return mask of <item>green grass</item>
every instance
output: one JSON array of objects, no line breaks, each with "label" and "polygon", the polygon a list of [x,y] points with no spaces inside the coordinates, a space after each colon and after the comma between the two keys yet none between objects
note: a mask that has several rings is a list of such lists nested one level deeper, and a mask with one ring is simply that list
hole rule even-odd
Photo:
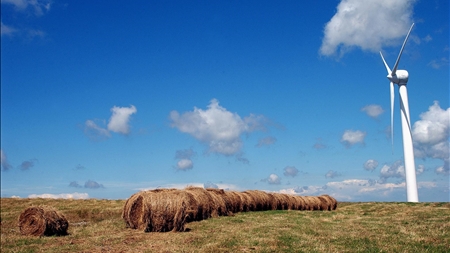
[{"label": "green grass", "polygon": [[[215,218],[187,224],[188,232],[147,233],[137,230],[127,229],[121,216],[124,200],[95,200],[7,199],[1,199],[1,252],[450,252],[450,203],[339,203],[336,211],[272,211],[239,213],[233,216]],[[69,222],[69,235],[60,237],[33,237],[20,235],[17,223],[20,213],[28,206],[42,204],[52,206],[63,212]]]}]

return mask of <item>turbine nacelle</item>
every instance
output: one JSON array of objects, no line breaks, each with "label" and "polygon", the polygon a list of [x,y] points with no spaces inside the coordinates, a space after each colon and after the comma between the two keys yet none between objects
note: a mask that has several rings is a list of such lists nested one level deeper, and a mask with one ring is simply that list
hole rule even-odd
[{"label": "turbine nacelle", "polygon": [[392,75],[390,72],[387,76],[387,77],[390,81],[391,82],[400,85],[406,85],[408,81],[409,75],[407,71],[405,70],[397,70],[395,74]]}]

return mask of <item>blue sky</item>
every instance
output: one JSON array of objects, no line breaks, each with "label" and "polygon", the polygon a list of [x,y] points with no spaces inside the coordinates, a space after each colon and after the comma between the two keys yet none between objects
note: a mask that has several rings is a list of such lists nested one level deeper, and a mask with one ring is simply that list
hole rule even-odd
[{"label": "blue sky", "polygon": [[241,191],[251,189],[307,195],[330,194],[340,201],[406,201],[400,118],[397,88],[394,116],[394,147],[391,146],[390,131],[389,83],[379,51],[383,52],[387,62],[392,67],[411,23],[415,24],[398,68],[407,69],[410,75],[408,88],[420,201],[449,201],[449,1],[371,0],[363,4],[356,0],[308,2],[302,1],[132,1],[99,1],[1,0],[1,197],[42,197],[123,199],[140,190],[162,187],[206,186]]}]

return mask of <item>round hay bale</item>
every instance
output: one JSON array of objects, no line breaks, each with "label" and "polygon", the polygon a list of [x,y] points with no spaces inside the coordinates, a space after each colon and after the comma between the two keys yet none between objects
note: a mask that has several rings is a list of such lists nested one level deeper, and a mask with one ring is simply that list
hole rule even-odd
[{"label": "round hay bale", "polygon": [[325,194],[326,195],[321,195],[322,197],[327,198],[330,206],[329,210],[336,210],[337,206],[337,202],[336,199],[330,196]]},{"label": "round hay bale", "polygon": [[305,196],[305,198],[309,200],[309,208],[310,206],[309,210],[320,210],[320,206],[321,202],[320,201],[317,197],[313,196]]},{"label": "round hay bale", "polygon": [[242,192],[236,192],[239,196],[241,200],[241,208],[240,208],[242,212],[254,211],[255,207],[255,205],[253,201],[253,199],[248,193]]},{"label": "round hay bale", "polygon": [[298,209],[296,210],[306,210],[306,203],[303,197],[302,196],[296,195],[295,198],[297,199],[298,205]]},{"label": "round hay bale", "polygon": [[253,199],[254,207],[254,211],[261,211],[270,210],[272,209],[273,201],[273,196],[263,191],[255,190],[247,190],[249,191],[244,191]]},{"label": "round hay bale", "polygon": [[[142,192],[139,192],[134,194],[127,199],[124,205],[122,213],[122,218],[124,219],[127,228],[132,228],[137,229],[136,225],[138,225],[133,221],[136,221],[136,210],[134,210],[136,207],[136,203],[135,203],[140,196],[140,205],[142,205],[142,195],[141,197]],[[133,216],[131,216],[132,210],[134,211]]]},{"label": "round hay bale", "polygon": [[158,189],[158,191],[147,191],[142,195],[143,199],[143,215],[140,223],[138,227],[146,232],[169,232],[167,231],[181,232],[185,230],[184,224],[185,226],[189,205],[189,201],[191,197],[186,192],[179,190],[174,190],[162,191]]},{"label": "round hay bale", "polygon": [[197,210],[196,221],[201,221],[199,220],[207,219],[212,217],[212,213],[214,212],[214,215],[218,215],[217,210],[213,210],[215,207],[214,201],[210,193],[203,188],[199,187],[197,187],[189,186],[184,189],[184,191],[191,194],[196,201],[197,205]]},{"label": "round hay bale", "polygon": [[320,203],[320,210],[325,211],[330,211],[331,209],[331,203],[327,197],[321,196],[316,197],[319,199]]},{"label": "round hay bale", "polygon": [[52,207],[43,205],[41,206],[36,206],[30,207],[26,209],[20,214],[19,219],[19,230],[22,235],[45,236],[50,236],[55,235],[60,236],[68,234],[67,231],[69,224],[67,220],[63,214]]},{"label": "round hay bale", "polygon": [[220,216],[225,216],[232,215],[231,211],[229,211],[228,207],[229,207],[227,195],[226,195],[224,190],[222,189],[210,188],[205,189],[209,192],[214,202],[214,210],[217,210],[217,215]]},{"label": "round hay bale", "polygon": [[232,212],[233,213],[241,212],[242,201],[238,193],[234,191],[225,191],[225,195],[227,196],[227,202],[228,200],[227,206],[228,210]]},{"label": "round hay bale", "polygon": [[276,202],[276,206],[277,206],[276,210],[288,210],[290,207],[290,199],[286,194],[276,193],[271,193]]}]

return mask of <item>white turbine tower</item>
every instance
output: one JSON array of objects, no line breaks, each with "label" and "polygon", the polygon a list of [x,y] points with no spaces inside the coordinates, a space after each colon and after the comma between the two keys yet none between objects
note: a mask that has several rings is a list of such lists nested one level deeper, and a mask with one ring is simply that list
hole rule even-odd
[{"label": "white turbine tower", "polygon": [[397,68],[403,51],[412,29],[413,29],[414,23],[413,23],[405,39],[393,69],[391,70],[387,64],[381,52],[380,54],[388,73],[387,77],[390,81],[391,118],[391,138],[393,144],[393,118],[394,96],[394,84],[399,85],[400,103],[400,109],[403,141],[405,174],[406,178],[407,198],[407,202],[418,202],[418,194],[416,178],[414,156],[409,109],[407,92],[408,72],[405,70],[398,70]]}]

